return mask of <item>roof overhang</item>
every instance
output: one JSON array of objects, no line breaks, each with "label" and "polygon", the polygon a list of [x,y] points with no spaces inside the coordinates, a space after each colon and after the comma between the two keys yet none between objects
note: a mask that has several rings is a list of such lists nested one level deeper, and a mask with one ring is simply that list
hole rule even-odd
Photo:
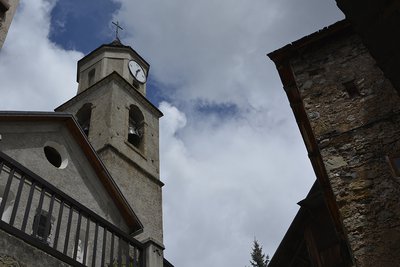
[{"label": "roof overhang", "polygon": [[64,110],[64,107],[68,106],[72,103],[73,103],[85,95],[90,93],[92,90],[96,90],[97,87],[103,83],[103,84],[108,82],[112,80],[116,80],[121,83],[124,84],[124,87],[128,88],[129,92],[133,94],[137,97],[151,110],[153,114],[159,118],[163,116],[163,113],[143,95],[134,87],[123,78],[118,72],[114,71],[111,74],[105,77],[97,82],[87,89],[78,94],[53,110],[57,111]]},{"label": "roof overhang", "polygon": [[293,57],[311,49],[316,46],[326,43],[333,40],[338,37],[351,33],[355,33],[350,23],[346,20],[342,20],[335,23],[316,32],[304,37],[289,44],[266,55],[277,65],[289,60]]},{"label": "roof overhang", "polygon": [[[318,181],[315,181],[306,198],[299,202],[300,208],[276,251],[273,256],[268,266],[273,267],[286,266],[284,267],[315,266],[318,256],[316,251],[321,252],[330,248],[331,266],[347,266],[351,264],[350,258],[346,251],[346,245],[334,234],[336,233],[328,212]],[[340,252],[335,250],[336,247],[340,247]],[[313,236],[312,243],[310,236]]]},{"label": "roof overhang", "polygon": [[[292,222],[273,256],[272,257],[269,266],[273,267],[276,266],[291,266],[296,260],[296,258],[300,258],[306,249],[304,240],[304,236],[303,232],[307,221],[308,213],[306,209],[301,207]],[[311,189],[306,198],[307,199],[312,193],[316,192],[317,188],[317,182],[315,182]],[[309,259],[305,258],[304,261],[309,263]]]}]

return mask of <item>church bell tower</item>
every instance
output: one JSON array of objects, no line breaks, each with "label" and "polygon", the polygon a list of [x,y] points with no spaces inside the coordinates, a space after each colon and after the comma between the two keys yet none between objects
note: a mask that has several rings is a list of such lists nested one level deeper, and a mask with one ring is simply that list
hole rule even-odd
[{"label": "church bell tower", "polygon": [[78,62],[77,79],[79,85],[77,95],[56,109],[56,111],[68,112],[74,115],[121,191],[138,217],[143,226],[142,231],[131,233],[136,238],[149,246],[148,252],[153,255],[147,255],[147,266],[162,266],[163,257],[162,188],[163,184],[160,180],[159,169],[159,118],[163,115],[146,97],[146,84],[150,65],[130,46],[123,45],[117,37],[112,43],[103,45],[88,54]]}]

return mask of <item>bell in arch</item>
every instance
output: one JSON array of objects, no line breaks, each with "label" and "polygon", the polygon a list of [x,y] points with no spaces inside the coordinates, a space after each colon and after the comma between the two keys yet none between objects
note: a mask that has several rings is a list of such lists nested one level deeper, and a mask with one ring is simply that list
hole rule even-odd
[{"label": "bell in arch", "polygon": [[128,131],[128,141],[135,146],[138,146],[142,137],[142,134],[140,129],[138,126],[138,124],[132,121],[130,121]]}]

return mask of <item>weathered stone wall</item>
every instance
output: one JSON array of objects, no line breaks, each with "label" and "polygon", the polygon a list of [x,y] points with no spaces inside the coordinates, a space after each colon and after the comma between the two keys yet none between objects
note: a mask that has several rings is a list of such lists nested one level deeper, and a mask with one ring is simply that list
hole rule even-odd
[{"label": "weathered stone wall", "polygon": [[[318,47],[314,47],[294,58],[291,62],[296,81],[322,156],[348,237],[357,266],[397,266],[400,262],[400,185],[393,176],[386,156],[400,152],[400,98],[389,82],[383,75],[357,35],[351,35]],[[360,94],[350,98],[343,83],[353,81]]]}]

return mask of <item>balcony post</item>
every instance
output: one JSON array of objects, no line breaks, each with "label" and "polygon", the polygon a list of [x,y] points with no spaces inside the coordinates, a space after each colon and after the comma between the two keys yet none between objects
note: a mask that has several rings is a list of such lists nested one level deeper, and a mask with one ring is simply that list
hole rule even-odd
[{"label": "balcony post", "polygon": [[163,253],[164,249],[165,249],[163,245],[151,239],[145,240],[144,243],[145,263],[144,267],[163,267]]}]

